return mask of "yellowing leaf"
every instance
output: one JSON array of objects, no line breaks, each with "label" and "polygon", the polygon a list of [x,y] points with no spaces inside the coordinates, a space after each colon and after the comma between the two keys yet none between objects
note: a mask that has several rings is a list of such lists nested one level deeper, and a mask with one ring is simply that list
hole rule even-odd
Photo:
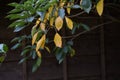
[{"label": "yellowing leaf", "polygon": [[38,51],[39,48],[42,48],[43,50],[45,43],[46,37],[45,33],[37,43],[36,47],[36,51]]},{"label": "yellowing leaf", "polygon": [[63,21],[61,17],[60,16],[56,18],[55,23],[55,27],[56,27],[58,31],[62,28],[63,24]]},{"label": "yellowing leaf", "polygon": [[49,13],[48,11],[45,15],[45,19],[49,20]]},{"label": "yellowing leaf", "polygon": [[46,24],[42,23],[40,25],[41,30],[45,31],[45,25]]},{"label": "yellowing leaf", "polygon": [[73,28],[73,23],[71,19],[67,17],[65,17],[68,28],[72,30]]},{"label": "yellowing leaf", "polygon": [[56,46],[56,47],[60,47],[61,49],[62,45],[62,38],[61,37],[57,32],[54,37],[54,42]]},{"label": "yellowing leaf", "polygon": [[104,4],[104,0],[100,0],[97,4],[96,7],[98,14],[101,16],[103,12]]},{"label": "yellowing leaf", "polygon": [[62,9],[65,4],[64,2],[60,2],[59,6],[60,6]]},{"label": "yellowing leaf", "polygon": [[40,18],[38,18],[36,22],[36,24],[37,26],[40,22]]},{"label": "yellowing leaf", "polygon": [[67,13],[70,14],[71,8],[70,7],[70,3],[68,3],[67,6]]},{"label": "yellowing leaf", "polygon": [[48,13],[51,13],[53,9],[53,6],[49,7],[48,11],[50,12]]},{"label": "yellowing leaf", "polygon": [[54,13],[54,16],[57,17],[58,16],[58,12],[57,9]]},{"label": "yellowing leaf", "polygon": [[53,26],[54,21],[54,17],[50,18],[50,26]]},{"label": "yellowing leaf", "polygon": [[45,49],[50,53],[51,52],[49,48],[45,46]]},{"label": "yellowing leaf", "polygon": [[39,51],[37,51],[37,56],[40,57],[41,57],[41,52]]},{"label": "yellowing leaf", "polygon": [[38,34],[38,33],[39,32],[35,33],[32,39],[32,44],[33,46],[37,38]]}]

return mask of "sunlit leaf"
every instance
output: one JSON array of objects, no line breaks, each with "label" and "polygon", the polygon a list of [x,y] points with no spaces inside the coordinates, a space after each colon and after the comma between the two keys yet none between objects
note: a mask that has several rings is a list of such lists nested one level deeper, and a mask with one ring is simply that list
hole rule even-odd
[{"label": "sunlit leaf", "polygon": [[42,31],[45,31],[45,23],[40,23],[40,27]]},{"label": "sunlit leaf", "polygon": [[37,26],[40,22],[40,18],[38,18],[36,22],[36,24]]},{"label": "sunlit leaf", "polygon": [[67,13],[70,14],[71,8],[70,7],[70,3],[68,3],[67,6]]},{"label": "sunlit leaf", "polygon": [[36,50],[37,52],[39,49],[39,48],[43,49],[45,44],[46,37],[45,33],[37,43]]},{"label": "sunlit leaf", "polygon": [[41,52],[39,51],[37,51],[37,56],[40,57],[41,57]]},{"label": "sunlit leaf", "polygon": [[72,30],[73,28],[73,23],[71,19],[67,17],[65,17],[68,28]]},{"label": "sunlit leaf", "polygon": [[56,18],[55,22],[55,26],[58,31],[62,28],[63,24],[63,20],[60,16]]},{"label": "sunlit leaf", "polygon": [[101,0],[97,3],[96,8],[99,15],[100,17],[102,15],[104,6],[104,0]]},{"label": "sunlit leaf", "polygon": [[50,26],[53,26],[54,21],[54,17],[50,18]]},{"label": "sunlit leaf", "polygon": [[35,33],[32,39],[32,44],[33,46],[37,38],[38,34],[38,33],[39,32]]},{"label": "sunlit leaf", "polygon": [[50,53],[51,52],[49,48],[46,46],[45,45],[45,49]]},{"label": "sunlit leaf", "polygon": [[36,29],[37,25],[35,25],[32,27],[31,34],[32,38],[33,36],[36,32],[37,30]]},{"label": "sunlit leaf", "polygon": [[61,37],[57,32],[54,37],[54,42],[56,46],[56,47],[60,47],[61,49],[62,45],[62,38]]}]

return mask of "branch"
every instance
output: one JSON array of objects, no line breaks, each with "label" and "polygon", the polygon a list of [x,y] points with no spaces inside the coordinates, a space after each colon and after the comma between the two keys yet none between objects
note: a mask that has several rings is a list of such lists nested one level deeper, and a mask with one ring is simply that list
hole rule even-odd
[{"label": "branch", "polygon": [[72,18],[73,17],[75,17],[80,15],[86,12],[84,11],[81,12],[77,14],[68,16],[68,17]]},{"label": "branch", "polygon": [[70,40],[73,40],[77,37],[83,34],[85,34],[85,33],[95,29],[106,24],[109,24],[115,22],[113,21],[108,21],[110,22],[103,23],[99,25],[93,27],[88,31],[84,31],[79,33],[75,35],[63,37],[61,38],[73,38]]}]

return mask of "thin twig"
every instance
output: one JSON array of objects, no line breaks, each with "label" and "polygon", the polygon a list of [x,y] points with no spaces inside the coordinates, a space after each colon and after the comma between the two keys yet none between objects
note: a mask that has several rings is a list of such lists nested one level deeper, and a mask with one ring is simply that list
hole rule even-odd
[{"label": "thin twig", "polygon": [[95,29],[106,24],[109,24],[113,22],[114,21],[110,21],[105,23],[92,27],[89,31],[84,31],[79,33],[75,35],[63,37],[61,38],[73,38],[70,40],[73,40],[77,37],[83,34],[85,34],[85,33]]},{"label": "thin twig", "polygon": [[74,15],[66,16],[72,18],[80,15],[86,12],[84,11],[83,11],[79,13]]}]

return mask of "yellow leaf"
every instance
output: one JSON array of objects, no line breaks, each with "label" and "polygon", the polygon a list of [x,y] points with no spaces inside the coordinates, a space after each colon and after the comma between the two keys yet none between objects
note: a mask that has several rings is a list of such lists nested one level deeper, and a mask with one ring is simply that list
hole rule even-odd
[{"label": "yellow leaf", "polygon": [[38,31],[37,34],[36,32],[32,38],[32,44],[33,46],[37,38],[38,34]]},{"label": "yellow leaf", "polygon": [[71,19],[67,17],[65,17],[68,28],[72,30],[73,28],[73,23]]},{"label": "yellow leaf", "polygon": [[50,12],[48,13],[51,13],[53,9],[53,6],[49,7],[48,11]]},{"label": "yellow leaf", "polygon": [[40,22],[40,18],[38,18],[36,22],[36,24],[37,26]]},{"label": "yellow leaf", "polygon": [[104,0],[101,0],[97,3],[96,8],[99,15],[100,17],[102,15],[104,6]]},{"label": "yellow leaf", "polygon": [[54,42],[56,46],[61,48],[62,46],[62,38],[61,37],[57,32],[54,37]]},{"label": "yellow leaf", "polygon": [[41,57],[41,52],[39,51],[37,51],[37,56],[40,57]]},{"label": "yellow leaf", "polygon": [[54,17],[50,18],[50,26],[53,26],[54,21]]},{"label": "yellow leaf", "polygon": [[66,4],[64,2],[60,2],[59,7],[64,8],[62,7]]},{"label": "yellow leaf", "polygon": [[50,53],[51,52],[49,48],[45,46],[45,49]]},{"label": "yellow leaf", "polygon": [[46,37],[45,33],[37,43],[36,47],[36,51],[38,51],[39,48],[42,48],[43,50],[45,43]]},{"label": "yellow leaf", "polygon": [[45,23],[41,23],[40,26],[41,30],[45,31]]},{"label": "yellow leaf", "polygon": [[48,11],[45,15],[45,19],[49,20],[49,13]]},{"label": "yellow leaf", "polygon": [[60,16],[56,18],[55,23],[55,27],[56,27],[58,31],[62,28],[63,24],[63,21],[61,17]]},{"label": "yellow leaf", "polygon": [[68,3],[67,6],[67,13],[70,14],[71,8],[70,7],[70,3]]},{"label": "yellow leaf", "polygon": [[55,10],[54,15],[56,18],[58,16],[58,12],[59,11]]}]

